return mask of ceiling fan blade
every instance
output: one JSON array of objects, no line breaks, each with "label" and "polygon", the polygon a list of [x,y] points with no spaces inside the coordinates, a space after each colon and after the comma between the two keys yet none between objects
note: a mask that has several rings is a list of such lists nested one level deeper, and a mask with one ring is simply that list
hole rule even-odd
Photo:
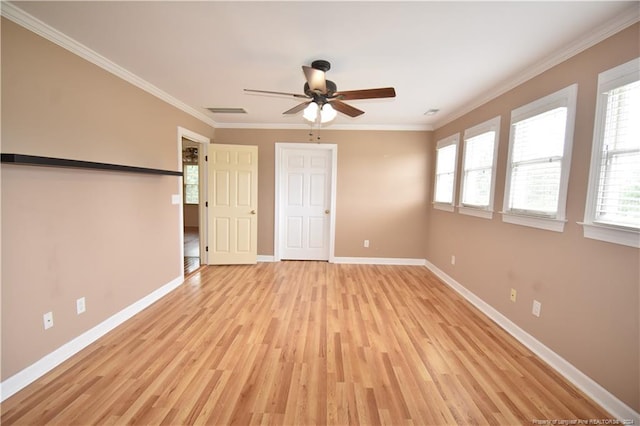
[{"label": "ceiling fan blade", "polygon": [[302,68],[309,86],[310,90],[318,93],[325,94],[327,90],[326,85],[325,72],[308,66],[302,66]]},{"label": "ceiling fan blade", "polygon": [[300,104],[282,113],[285,114],[294,114],[305,109],[307,105],[308,105],[313,101],[309,101]]},{"label": "ceiling fan blade", "polygon": [[334,96],[341,100],[354,100],[363,99],[386,98],[392,98],[396,96],[395,89],[392,87],[388,87],[384,88],[366,89],[361,90],[343,91],[336,92]]},{"label": "ceiling fan blade", "polygon": [[364,114],[364,111],[360,110],[337,99],[329,101],[333,108],[338,111],[351,117],[356,117],[360,115]]},{"label": "ceiling fan blade", "polygon": [[262,90],[248,89],[244,89],[245,92],[255,93],[270,94],[277,95],[292,96],[298,98],[302,98],[307,99],[310,97],[309,96],[302,94],[288,93],[284,92],[270,91]]}]

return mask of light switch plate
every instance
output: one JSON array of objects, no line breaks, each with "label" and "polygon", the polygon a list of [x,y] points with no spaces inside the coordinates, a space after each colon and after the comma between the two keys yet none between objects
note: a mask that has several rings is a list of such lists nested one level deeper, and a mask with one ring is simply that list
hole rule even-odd
[{"label": "light switch plate", "polygon": [[532,314],[537,317],[540,317],[541,309],[541,304],[539,301],[535,300],[533,301],[532,310]]},{"label": "light switch plate", "polygon": [[177,205],[180,204],[180,195],[178,194],[172,194],[171,199],[171,201],[173,205]]},{"label": "light switch plate", "polygon": [[83,297],[76,300],[77,313],[78,315],[84,313],[86,310],[86,305],[85,298]]},{"label": "light switch plate", "polygon": [[45,330],[50,328],[53,327],[53,316],[52,312],[48,312],[43,315],[44,328]]}]

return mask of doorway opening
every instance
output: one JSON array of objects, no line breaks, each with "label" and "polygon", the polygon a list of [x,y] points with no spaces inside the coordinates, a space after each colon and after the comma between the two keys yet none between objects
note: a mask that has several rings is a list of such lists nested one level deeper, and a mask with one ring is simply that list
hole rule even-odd
[{"label": "doorway opening", "polygon": [[200,194],[201,168],[199,164],[200,150],[200,144],[183,137],[182,142],[183,196],[183,216],[184,272],[185,276],[197,270],[203,262],[200,255]]},{"label": "doorway opening", "polygon": [[181,210],[179,228],[181,260],[183,264],[183,277],[193,272],[208,262],[207,243],[207,234],[208,224],[206,211],[207,201],[207,181],[208,177],[206,161],[210,139],[187,129],[178,126],[177,133],[178,165],[184,176],[180,181],[179,188]]}]

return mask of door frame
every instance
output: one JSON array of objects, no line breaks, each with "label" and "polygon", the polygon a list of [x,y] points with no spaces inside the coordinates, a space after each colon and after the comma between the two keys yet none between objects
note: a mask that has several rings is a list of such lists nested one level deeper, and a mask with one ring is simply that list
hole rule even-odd
[{"label": "door frame", "polygon": [[[208,147],[211,139],[188,129],[178,126],[177,131],[178,163],[178,169],[183,173],[182,150],[182,142],[183,138],[199,144],[200,148],[198,165],[199,165],[199,228],[200,264],[207,264],[208,260],[208,253],[205,248],[208,244],[208,223],[206,211],[208,172],[204,159],[208,154]],[[184,280],[184,196],[183,192],[184,184],[183,177],[179,178],[178,191],[180,202],[179,216],[180,268]]]},{"label": "door frame", "polygon": [[282,166],[283,168],[282,159],[284,153],[287,149],[304,150],[316,150],[320,149],[329,151],[331,153],[330,204],[329,208],[330,212],[329,218],[330,222],[329,231],[329,263],[335,263],[335,234],[336,212],[337,172],[337,144],[321,143],[281,143],[277,142],[275,145],[275,187],[274,202],[275,206],[274,213],[274,261],[281,261],[280,248],[281,243],[284,239],[280,225],[281,204],[283,200],[281,186],[283,183],[281,178]]}]

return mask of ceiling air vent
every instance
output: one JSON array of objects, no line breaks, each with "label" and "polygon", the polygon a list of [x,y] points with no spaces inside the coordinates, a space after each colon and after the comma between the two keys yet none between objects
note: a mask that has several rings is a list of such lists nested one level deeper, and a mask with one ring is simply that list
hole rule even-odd
[{"label": "ceiling air vent", "polygon": [[222,107],[208,107],[206,109],[213,113],[234,114],[245,114],[247,113],[245,109],[244,108]]}]

